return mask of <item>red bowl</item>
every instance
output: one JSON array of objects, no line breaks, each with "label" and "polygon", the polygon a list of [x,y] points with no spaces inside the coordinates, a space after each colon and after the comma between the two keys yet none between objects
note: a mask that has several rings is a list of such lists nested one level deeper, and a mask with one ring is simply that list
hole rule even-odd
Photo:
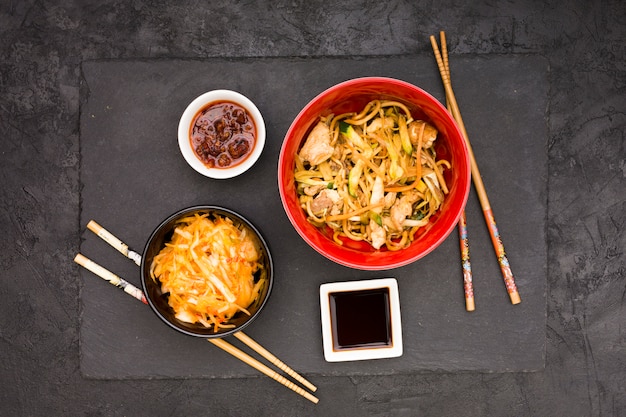
[{"label": "red bowl", "polygon": [[[401,267],[420,259],[432,251],[444,241],[455,227],[466,204],[470,187],[470,162],[466,143],[454,119],[438,100],[423,90],[409,83],[395,79],[379,77],[366,77],[346,81],[329,88],[310,101],[295,118],[286,135],[280,153],[278,167],[278,179],[279,191],[283,207],[291,223],[301,237],[314,249],[327,258],[341,265],[362,270],[383,270]],[[453,169],[443,171],[449,192],[437,214],[432,216],[428,225],[418,230],[417,237],[408,248],[397,251],[382,249],[376,250],[366,242],[347,241],[342,246],[332,240],[332,236],[308,222],[306,214],[299,205],[294,176],[294,159],[310,130],[318,121],[320,116],[362,110],[367,103],[375,99],[400,101],[409,107],[414,118],[425,120],[435,126],[440,131],[435,144],[438,157],[446,159],[451,163]]]}]

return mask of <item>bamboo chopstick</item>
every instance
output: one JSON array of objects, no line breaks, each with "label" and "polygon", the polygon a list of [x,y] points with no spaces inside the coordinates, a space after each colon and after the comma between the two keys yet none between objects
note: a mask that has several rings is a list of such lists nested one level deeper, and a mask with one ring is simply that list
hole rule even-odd
[{"label": "bamboo chopstick", "polygon": [[141,301],[145,304],[148,304],[142,290],[141,290],[130,283],[79,253],[75,256],[74,261],[78,264],[107,281],[113,285],[124,290],[128,294]]},{"label": "bamboo chopstick", "polygon": [[[301,395],[305,398],[315,403],[319,401],[317,398],[273,370],[227,342],[221,339],[207,339],[207,340],[254,368],[265,374],[288,388]],[[134,297],[146,302],[142,292],[134,286],[133,288],[140,293],[142,298],[139,298],[136,293],[126,291],[126,288],[133,286],[117,276],[79,253],[75,258],[75,262],[89,270],[100,277],[112,283],[115,283],[108,277],[116,277],[128,285],[124,288],[125,291]]]},{"label": "bamboo chopstick", "polygon": [[[461,261],[463,280],[464,294],[466,310],[470,312],[475,310],[475,305],[472,273],[471,266],[469,244],[469,240],[467,230],[467,223],[465,210],[462,211],[457,227],[459,236],[459,241],[461,257]],[[441,51],[444,69],[449,79],[450,73],[447,46],[444,32],[441,32]],[[446,93],[446,102],[449,113],[452,113],[449,96]]]},{"label": "bamboo chopstick", "polygon": [[[303,377],[243,332],[239,331],[232,334],[238,339],[260,355],[315,393],[317,387]],[[102,278],[123,289],[128,293],[147,304],[144,294],[141,290],[82,255],[78,254],[75,259],[76,262]],[[136,252],[130,250],[128,246],[116,237],[92,220],[88,224],[88,228],[112,246],[119,250],[123,254],[132,259],[139,265],[141,264],[141,256]],[[295,385],[298,389],[303,391],[306,395],[304,395],[289,386],[287,387],[304,396],[315,403],[319,400],[278,374],[277,375],[289,383]],[[245,362],[281,383],[284,385],[280,380],[244,360]],[[133,257],[126,255],[124,251],[117,248],[123,248],[128,253],[134,253],[138,257]],[[234,346],[224,342],[236,350]],[[254,360],[243,352],[239,351],[243,354]],[[266,366],[258,362],[261,367]],[[213,342],[215,339],[207,339]],[[239,355],[233,355],[240,359]],[[142,298],[138,298],[139,294]],[[271,372],[275,372],[268,368]]]},{"label": "bamboo chopstick", "polygon": [[238,339],[258,353],[274,365],[308,388],[314,393],[318,388],[300,375],[255,341],[241,331],[239,331],[232,334]]},{"label": "bamboo chopstick", "polygon": [[464,294],[466,310],[470,312],[475,310],[475,305],[471,266],[469,250],[469,241],[467,233],[466,214],[463,210],[458,224],[459,240],[461,256],[464,288]]},{"label": "bamboo chopstick", "polygon": [[128,258],[132,260],[139,266],[141,263],[141,255],[134,251],[130,250],[129,246],[124,243],[101,226],[93,220],[92,220],[87,224],[87,228],[93,232],[121,253]]},{"label": "bamboo chopstick", "polygon": [[[494,250],[496,254],[506,288],[512,304],[519,304],[521,301],[510,266],[504,248],[487,195],[463,121],[451,84],[450,75],[446,68],[434,35],[430,35],[430,40],[439,69],[446,93],[446,98],[449,102],[452,114],[458,125],[465,140],[468,149],[471,165],[471,172],[474,185],[479,198],[485,221],[487,225]],[[442,41],[445,45],[445,33],[441,30],[440,35]]]},{"label": "bamboo chopstick", "polygon": [[252,367],[256,369],[307,399],[314,403],[318,403],[319,399],[284,377],[250,356],[229,343],[222,339],[207,339],[208,341],[234,356]]}]

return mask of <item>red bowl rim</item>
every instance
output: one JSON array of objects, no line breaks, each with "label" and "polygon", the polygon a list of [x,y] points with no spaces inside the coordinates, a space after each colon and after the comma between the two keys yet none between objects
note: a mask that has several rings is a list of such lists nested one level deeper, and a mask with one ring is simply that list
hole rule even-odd
[{"label": "red bowl rim", "polygon": [[[466,204],[469,195],[471,178],[469,154],[465,140],[456,122],[445,107],[435,98],[423,89],[412,84],[398,79],[386,77],[361,77],[339,83],[323,91],[311,100],[307,104],[297,115],[285,135],[279,156],[278,167],[278,180],[279,192],[283,208],[292,225],[303,240],[317,252],[333,262],[351,268],[365,270],[382,270],[398,268],[417,261],[433,251],[445,240],[456,226]],[[437,238],[425,249],[408,256],[410,248],[395,252],[383,251],[361,252],[340,246],[333,242],[316,229],[315,237],[311,236],[299,222],[289,204],[286,175],[290,172],[284,167],[287,159],[288,138],[292,137],[301,119],[324,97],[344,88],[366,86],[375,84],[383,84],[410,90],[427,101],[441,118],[446,120],[448,128],[454,130],[447,135],[453,134],[458,135],[463,161],[457,161],[455,167],[458,177],[462,180],[459,184],[461,197],[456,196],[448,210],[453,210],[454,215],[445,228],[439,230]]]}]

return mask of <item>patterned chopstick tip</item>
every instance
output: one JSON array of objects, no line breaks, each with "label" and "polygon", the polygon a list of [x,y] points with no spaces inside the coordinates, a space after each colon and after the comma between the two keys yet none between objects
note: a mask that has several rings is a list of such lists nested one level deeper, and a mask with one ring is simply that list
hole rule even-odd
[{"label": "patterned chopstick tip", "polygon": [[510,265],[506,255],[502,241],[491,208],[483,211],[488,223],[492,242],[494,247],[499,265],[502,273],[505,286],[513,304],[517,304],[521,301]]},{"label": "patterned chopstick tip", "polygon": [[109,271],[93,261],[81,254],[77,254],[74,261],[96,275],[113,285],[121,289],[126,293],[141,301],[145,304],[149,304],[142,290],[115,274]]},{"label": "patterned chopstick tip", "polygon": [[472,280],[472,275],[470,258],[469,251],[469,243],[467,235],[467,227],[464,223],[463,225],[459,225],[460,229],[460,237],[461,235],[460,243],[462,264],[464,281],[465,285],[465,293],[466,297],[473,297]]},{"label": "patterned chopstick tip", "polygon": [[475,308],[471,266],[469,250],[469,243],[465,213],[462,214],[458,224],[459,237],[464,287],[464,294],[466,302],[466,307],[467,311],[473,311]]}]

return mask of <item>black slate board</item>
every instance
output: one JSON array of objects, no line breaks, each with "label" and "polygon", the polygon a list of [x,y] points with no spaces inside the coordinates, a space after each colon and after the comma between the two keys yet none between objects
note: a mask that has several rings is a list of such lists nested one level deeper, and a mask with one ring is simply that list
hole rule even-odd
[{"label": "black slate board", "polygon": [[[83,63],[81,122],[81,227],[93,218],[140,253],[152,229],[171,212],[195,204],[217,204],[236,210],[255,224],[267,238],[275,260],[276,282],[268,307],[245,332],[301,373],[331,375],[389,374],[422,371],[530,371],[543,369],[545,356],[546,280],[547,131],[544,117],[547,104],[547,62],[538,56],[452,56],[451,66],[455,91],[522,299],[521,305],[510,305],[474,191],[470,196],[467,209],[477,311],[468,314],[464,308],[458,241],[455,232],[434,253],[411,265],[390,271],[366,272],[335,265],[308,247],[292,228],[279,201],[276,172],[281,142],[293,118],[312,97],[337,82],[360,76],[389,76],[415,83],[443,101],[443,89],[432,55],[394,57],[286,58],[194,61],[189,60],[91,61]],[[81,372],[91,378],[249,377],[260,374],[201,339],[181,335],[160,322],[150,309],[87,271],[82,269],[80,336]],[[322,351],[318,294],[320,283],[394,276],[399,284],[404,336],[404,355],[399,358],[359,362],[325,363]],[[265,117],[268,135],[267,145],[258,163],[244,175],[230,180],[209,180],[187,166],[177,148],[176,131],[179,117],[188,103],[203,92],[218,88],[239,90],[255,102]],[[135,284],[139,284],[139,268],[90,232],[84,231],[80,252]]]}]

